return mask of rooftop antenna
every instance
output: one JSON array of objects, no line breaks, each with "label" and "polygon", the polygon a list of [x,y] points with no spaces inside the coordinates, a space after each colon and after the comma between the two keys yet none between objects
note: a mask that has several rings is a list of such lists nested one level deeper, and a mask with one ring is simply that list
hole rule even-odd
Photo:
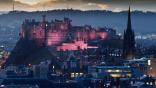
[{"label": "rooftop antenna", "polygon": [[66,7],[67,5],[67,11],[69,8],[69,4],[67,0]]},{"label": "rooftop antenna", "polygon": [[13,0],[13,6],[12,9],[14,13],[15,10],[15,0]]}]

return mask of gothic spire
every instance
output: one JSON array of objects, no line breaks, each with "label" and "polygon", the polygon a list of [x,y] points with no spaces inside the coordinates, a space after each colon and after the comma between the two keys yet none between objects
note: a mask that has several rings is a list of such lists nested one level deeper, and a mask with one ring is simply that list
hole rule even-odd
[{"label": "gothic spire", "polygon": [[124,58],[129,59],[133,59],[135,55],[135,35],[133,29],[132,31],[131,17],[131,11],[129,6],[128,15],[127,28],[125,32],[124,30],[124,34],[123,47],[123,54]]},{"label": "gothic spire", "polygon": [[127,27],[127,31],[132,31],[131,18],[131,9],[129,5],[128,17]]}]

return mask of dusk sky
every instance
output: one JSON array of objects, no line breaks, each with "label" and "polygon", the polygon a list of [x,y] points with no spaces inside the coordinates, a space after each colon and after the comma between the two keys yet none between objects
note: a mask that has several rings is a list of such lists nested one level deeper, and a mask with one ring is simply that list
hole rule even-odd
[{"label": "dusk sky", "polygon": [[[64,9],[70,8],[82,10],[109,10],[117,12],[124,10],[128,10],[127,9],[130,3],[130,0],[15,0],[15,10],[33,11],[44,10]],[[133,10],[151,11],[152,11],[156,12],[156,0],[131,0],[131,6]],[[13,0],[0,0],[0,11],[8,11],[12,10],[13,4]]]}]

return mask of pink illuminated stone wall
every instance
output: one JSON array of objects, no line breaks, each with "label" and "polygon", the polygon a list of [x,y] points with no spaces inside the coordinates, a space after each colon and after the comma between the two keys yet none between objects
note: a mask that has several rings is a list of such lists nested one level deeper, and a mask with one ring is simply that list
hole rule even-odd
[{"label": "pink illuminated stone wall", "polygon": [[91,29],[90,31],[77,31],[76,34],[76,39],[79,40],[84,40],[85,41],[95,39],[97,38],[106,39],[108,38],[108,33],[106,32],[99,32]]},{"label": "pink illuminated stone wall", "polygon": [[[88,44],[86,42],[89,40],[98,39],[96,38],[106,39],[108,37],[108,33],[104,31],[98,31],[90,26],[83,26],[76,30],[75,29],[70,29],[72,28],[71,24],[71,20],[67,18],[64,18],[64,20],[56,20],[51,22],[47,22],[44,16],[42,21],[37,24],[34,23],[34,22],[27,20],[24,22],[20,31],[20,38],[23,38],[28,37],[29,40],[33,40],[36,41],[37,44],[41,46],[44,42],[47,46],[54,46],[52,45],[60,46],[56,49],[59,50],[77,50],[78,48],[82,49],[93,48],[97,48],[93,46],[88,46]],[[72,36],[72,38],[74,42],[69,42],[65,40],[69,37],[67,35],[71,30],[74,36]],[[67,42],[69,43],[64,43]],[[73,31],[74,30],[74,33]]]},{"label": "pink illuminated stone wall", "polygon": [[48,46],[60,44],[63,40],[65,40],[66,33],[65,32],[57,31],[50,31],[49,33],[48,31],[48,35],[47,42]]},{"label": "pink illuminated stone wall", "polygon": [[83,41],[76,41],[72,43],[63,43],[62,45],[57,47],[57,51],[61,51],[72,50],[77,50],[82,49],[82,50],[90,48],[98,48],[95,46],[88,46],[88,44]]},{"label": "pink illuminated stone wall", "polygon": [[96,36],[101,38],[102,39],[107,39],[108,35],[108,33],[106,32],[98,32],[97,31]]}]

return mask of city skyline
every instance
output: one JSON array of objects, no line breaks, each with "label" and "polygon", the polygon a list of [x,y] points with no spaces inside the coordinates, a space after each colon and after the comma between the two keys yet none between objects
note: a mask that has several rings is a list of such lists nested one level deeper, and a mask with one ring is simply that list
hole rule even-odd
[{"label": "city skyline", "polygon": [[156,1],[148,0],[0,0],[0,71],[0,88],[126,88],[156,88],[156,29],[155,21],[156,19],[156,9],[155,5]]},{"label": "city skyline", "polygon": [[[44,11],[48,10],[63,9],[71,9],[86,10],[109,10],[115,12],[119,12],[125,10],[127,10],[128,6],[131,5],[132,10],[140,10],[145,12],[148,11],[156,12],[156,6],[155,8],[156,1],[150,0],[118,0],[110,0],[112,1],[106,0],[14,0],[14,8],[15,10],[26,11]],[[13,0],[0,0],[0,11],[12,11],[13,9]]]}]

